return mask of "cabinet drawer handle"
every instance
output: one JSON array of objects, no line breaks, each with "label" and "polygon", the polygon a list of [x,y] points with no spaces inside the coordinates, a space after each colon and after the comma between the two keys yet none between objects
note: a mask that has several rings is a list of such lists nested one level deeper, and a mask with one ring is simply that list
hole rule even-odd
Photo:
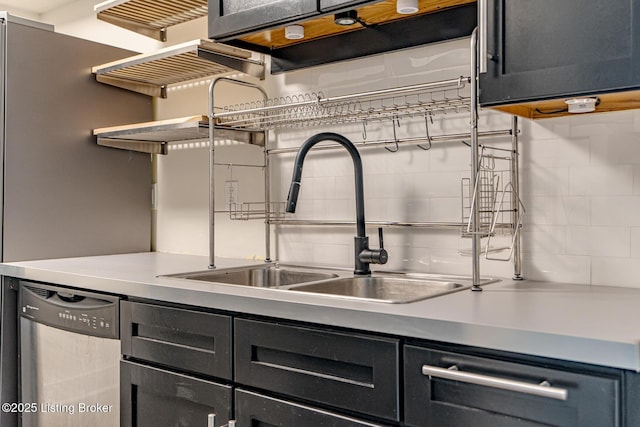
[{"label": "cabinet drawer handle", "polygon": [[543,381],[540,385],[505,379],[478,374],[459,371],[455,364],[448,369],[426,365],[422,365],[422,374],[426,376],[446,379],[490,387],[544,397],[547,398],[565,401],[567,400],[568,390],[556,387],[551,387],[547,381]]}]

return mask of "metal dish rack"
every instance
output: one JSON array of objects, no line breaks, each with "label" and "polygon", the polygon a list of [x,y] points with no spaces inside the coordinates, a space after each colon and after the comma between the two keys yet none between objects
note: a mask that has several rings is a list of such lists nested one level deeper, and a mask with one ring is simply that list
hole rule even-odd
[{"label": "metal dish rack", "polygon": [[[234,131],[263,133],[264,140],[268,141],[267,132],[274,129],[307,127],[354,123],[362,123],[365,140],[367,123],[389,121],[394,127],[394,140],[364,141],[355,145],[359,148],[381,146],[392,152],[397,151],[399,144],[414,144],[425,150],[429,149],[432,143],[452,140],[469,141],[472,152],[472,171],[476,170],[466,185],[468,208],[464,220],[457,224],[419,222],[376,222],[376,226],[392,227],[465,228],[465,234],[473,238],[473,289],[480,290],[479,264],[481,237],[491,237],[498,229],[509,230],[513,237],[509,257],[514,259],[515,278],[521,278],[520,243],[521,214],[523,210],[518,194],[518,138],[517,119],[513,119],[511,129],[478,133],[477,76],[477,61],[474,52],[472,62],[472,76],[436,82],[330,97],[325,97],[321,92],[270,99],[261,87],[250,83],[225,77],[214,80],[209,88],[210,178],[210,267],[215,269],[215,255],[214,238],[215,232],[214,201],[215,131],[221,127]],[[236,214],[237,219],[265,219],[266,261],[270,261],[270,225],[350,225],[356,222],[299,221],[286,219],[270,200],[269,156],[298,150],[294,148],[270,149],[266,143],[264,151],[265,203],[249,206],[250,215]],[[480,138],[511,135],[512,148],[507,150],[511,164],[509,184],[504,184],[502,193],[485,191],[483,181],[493,189],[492,177],[483,177],[483,170],[477,165],[491,161],[487,154],[480,162]],[[431,136],[429,132],[429,122],[434,115],[467,112],[471,118],[470,132],[466,134]],[[220,108],[215,107],[215,88],[220,82],[254,88],[261,96],[257,101]],[[411,118],[424,117],[426,128],[425,136],[400,140],[396,135],[396,125],[400,118]],[[479,205],[495,206],[481,215]],[[318,149],[334,149],[338,145],[324,144]],[[395,151],[387,147],[389,143],[395,143]],[[510,209],[494,208],[511,204]],[[475,32],[471,42],[475,52]],[[503,215],[510,211],[509,219]]]},{"label": "metal dish rack", "polygon": [[[462,178],[461,183],[462,207],[462,221],[464,225],[461,233],[463,237],[472,237],[477,234],[484,241],[482,252],[486,260],[503,261],[509,261],[512,257],[522,226],[525,208],[514,183],[515,179],[514,165],[517,161],[514,150],[481,145],[480,149],[479,168],[475,176],[475,184],[472,188],[472,178]],[[493,238],[500,235],[511,235],[510,244],[496,247],[492,245]],[[477,212],[478,220],[476,231],[472,231],[472,212]],[[506,251],[508,256],[495,255]]]},{"label": "metal dish rack", "polygon": [[280,128],[291,128],[321,126],[351,123],[367,123],[398,119],[404,117],[428,116],[450,112],[469,111],[470,100],[469,95],[461,93],[470,81],[468,77],[461,77],[457,79],[347,95],[334,97],[325,97],[321,92],[276,98],[224,107],[213,115],[216,124],[242,129],[265,130]]},{"label": "metal dish rack", "polygon": [[272,220],[285,218],[285,202],[271,202],[267,205],[263,202],[242,202],[240,203],[230,203],[229,214],[230,219],[236,220],[264,219],[267,217]]}]

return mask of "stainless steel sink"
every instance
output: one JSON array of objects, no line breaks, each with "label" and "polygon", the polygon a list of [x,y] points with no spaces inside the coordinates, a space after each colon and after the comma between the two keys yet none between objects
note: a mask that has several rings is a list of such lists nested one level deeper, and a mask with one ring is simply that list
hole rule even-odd
[{"label": "stainless steel sink", "polygon": [[324,280],[338,278],[337,274],[321,271],[317,271],[311,268],[286,267],[273,264],[274,265],[262,265],[215,270],[210,270],[164,276],[171,277],[202,281],[245,286],[274,288]]},{"label": "stainless steel sink", "polygon": [[[342,299],[368,301],[387,303],[408,303],[435,297],[470,288],[471,283],[469,278],[454,276],[445,276],[417,273],[377,272],[372,276],[354,276],[350,270],[277,264],[258,265],[183,273],[163,276],[199,281],[233,285],[278,289],[284,291],[313,293]],[[491,278],[481,281],[483,285],[496,281]]]},{"label": "stainless steel sink", "polygon": [[293,291],[308,292],[329,295],[341,298],[364,300],[373,300],[388,303],[407,303],[442,295],[464,289],[470,286],[448,281],[441,281],[400,277],[372,276],[374,277],[349,277],[296,286],[288,288]]}]

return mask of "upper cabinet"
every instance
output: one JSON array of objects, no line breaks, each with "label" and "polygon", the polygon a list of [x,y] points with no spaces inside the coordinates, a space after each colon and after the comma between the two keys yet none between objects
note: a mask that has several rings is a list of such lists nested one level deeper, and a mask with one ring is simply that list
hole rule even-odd
[{"label": "upper cabinet", "polygon": [[621,0],[610,2],[598,0],[487,0],[487,56],[479,58],[487,63],[487,72],[480,74],[480,105],[487,107],[494,107],[510,113],[533,118],[549,117],[568,114],[567,98],[597,97],[596,111],[608,111],[640,107],[637,91],[640,87],[640,0]]},{"label": "upper cabinet", "polygon": [[[430,43],[469,36],[476,25],[476,0],[419,0],[416,12],[411,14],[397,13],[395,0],[269,0],[265,1],[251,0],[238,1],[226,0],[210,0],[208,36],[212,39],[236,46],[271,55],[271,73],[276,73]],[[299,26],[293,34],[286,28],[294,24]],[[340,19],[344,13],[349,19]]]},{"label": "upper cabinet", "polygon": [[338,8],[348,7],[352,7],[360,5],[370,1],[364,0],[319,0],[319,7],[320,11],[329,11]]},{"label": "upper cabinet", "polygon": [[209,29],[210,37],[217,39],[244,33],[251,31],[300,19],[317,14],[318,10],[317,0],[209,0]]}]

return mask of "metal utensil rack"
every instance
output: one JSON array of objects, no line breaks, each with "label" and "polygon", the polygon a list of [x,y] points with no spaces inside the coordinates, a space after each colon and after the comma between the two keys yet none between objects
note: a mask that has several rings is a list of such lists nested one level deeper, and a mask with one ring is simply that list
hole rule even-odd
[{"label": "metal utensil rack", "polygon": [[[264,132],[268,142],[267,131],[275,129],[309,127],[355,123],[361,123],[366,132],[367,123],[389,121],[394,124],[394,139],[390,141],[368,141],[356,144],[358,148],[384,146],[389,151],[396,152],[399,144],[415,144],[426,150],[430,148],[432,143],[455,140],[470,140],[472,153],[472,171],[478,171],[480,138],[511,135],[512,141],[512,151],[511,185],[514,193],[518,195],[518,137],[517,120],[513,120],[511,129],[487,132],[478,132],[477,78],[476,59],[472,57],[472,76],[429,83],[330,97],[326,97],[321,93],[314,93],[270,99],[260,86],[238,80],[222,77],[213,81],[209,88],[210,176],[210,268],[215,268],[215,247],[214,242],[215,228],[214,181],[215,149],[213,143],[217,126],[246,132]],[[401,140],[395,136],[395,123],[401,118],[423,117],[427,121],[437,114],[466,112],[471,115],[470,133],[433,137],[429,134],[428,123],[425,136]],[[356,224],[348,221],[302,221],[283,218],[280,212],[270,212],[269,156],[298,150],[294,148],[270,149],[267,142],[264,151],[265,190],[264,209],[252,209],[252,218],[264,218],[265,226],[266,261],[270,261],[270,241],[271,225],[288,225],[335,226]],[[474,289],[479,290],[480,279],[479,268],[481,230],[477,202],[471,208],[466,222],[457,223],[411,222],[375,222],[376,226],[394,227],[457,228],[467,227],[467,232],[473,239],[473,277]],[[257,101],[218,108],[215,107],[214,97],[215,87],[222,82],[253,88],[262,96]],[[513,244],[509,255],[513,254],[515,277],[520,277],[520,250],[521,204],[513,204],[510,223],[504,223],[494,220],[493,229],[507,229],[513,232]],[[472,172],[470,187],[479,195],[476,184],[477,175]],[[324,144],[318,149],[335,149],[338,145]],[[395,143],[396,150],[386,147],[390,143]],[[476,44],[475,35],[472,39],[473,53]],[[470,85],[470,95],[463,90]],[[510,201],[520,198],[510,197]]]},{"label": "metal utensil rack", "polygon": [[[475,175],[475,186],[471,186],[472,178],[465,178],[461,179],[462,211],[462,221],[465,225],[462,229],[462,237],[471,237],[477,235],[486,242],[481,250],[486,260],[503,261],[510,261],[521,230],[525,209],[518,191],[514,183],[514,165],[517,160],[513,158],[515,153],[514,148],[506,149],[481,144],[478,164],[479,168]],[[499,235],[511,235],[510,244],[496,247],[492,246],[493,238]],[[472,216],[475,211],[478,216],[478,223],[476,231],[472,232]],[[508,250],[508,256],[495,255]],[[516,121],[512,126],[518,126]]]}]

